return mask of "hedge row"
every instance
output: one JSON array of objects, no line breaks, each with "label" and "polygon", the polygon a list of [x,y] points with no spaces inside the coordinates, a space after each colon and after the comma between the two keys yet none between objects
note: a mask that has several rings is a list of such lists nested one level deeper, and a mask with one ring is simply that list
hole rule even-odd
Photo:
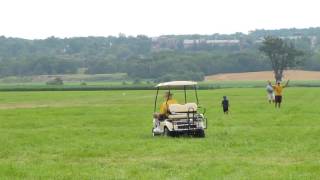
[{"label": "hedge row", "polygon": [[[71,85],[67,86],[60,85],[62,86],[4,86],[0,87],[0,91],[94,91],[115,90],[155,90],[156,88],[152,85],[142,85],[136,86],[132,85],[128,86],[69,86]],[[248,84],[243,85],[239,84],[219,84],[215,85],[211,84],[200,84],[199,86],[198,84],[198,89],[203,90],[213,89],[234,88],[261,88],[266,86],[259,84],[248,85]],[[289,85],[292,87],[320,87],[320,84],[305,84],[301,83],[303,84],[295,84]]]}]

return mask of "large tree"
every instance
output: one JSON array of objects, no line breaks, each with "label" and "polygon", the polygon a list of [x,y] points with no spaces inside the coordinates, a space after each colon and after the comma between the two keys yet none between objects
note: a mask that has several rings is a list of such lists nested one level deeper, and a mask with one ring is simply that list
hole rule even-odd
[{"label": "large tree", "polygon": [[303,51],[296,49],[293,43],[292,42],[288,42],[280,38],[275,37],[271,36],[266,36],[262,44],[259,48],[259,50],[263,52],[269,59],[271,63],[271,65],[273,69],[276,81],[281,81],[282,79],[284,70],[291,67],[295,67],[301,63],[302,61],[298,58],[304,55]]}]

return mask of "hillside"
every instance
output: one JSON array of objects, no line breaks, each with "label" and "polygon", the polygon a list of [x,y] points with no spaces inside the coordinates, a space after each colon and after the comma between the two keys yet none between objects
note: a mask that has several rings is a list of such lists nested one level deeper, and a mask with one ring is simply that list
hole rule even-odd
[{"label": "hillside", "polygon": [[[272,71],[263,71],[259,72],[255,72],[237,73],[229,73],[206,76],[205,79],[207,81],[220,81],[231,80],[235,81],[240,80],[273,80],[274,76]],[[287,70],[284,75],[284,79],[297,80],[320,80],[320,71],[313,71],[293,70]]]}]

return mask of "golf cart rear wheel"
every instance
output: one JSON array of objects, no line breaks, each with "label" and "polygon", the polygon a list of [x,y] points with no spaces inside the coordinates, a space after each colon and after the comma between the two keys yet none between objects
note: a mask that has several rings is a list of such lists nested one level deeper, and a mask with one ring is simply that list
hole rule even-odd
[{"label": "golf cart rear wheel", "polygon": [[200,138],[204,138],[205,137],[205,133],[204,130],[197,130],[199,131],[195,132],[194,136]]}]

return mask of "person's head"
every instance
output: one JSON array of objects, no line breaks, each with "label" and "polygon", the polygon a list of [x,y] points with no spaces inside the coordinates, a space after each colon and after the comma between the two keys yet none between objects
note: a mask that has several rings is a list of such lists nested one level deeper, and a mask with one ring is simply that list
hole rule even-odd
[{"label": "person's head", "polygon": [[223,96],[223,99],[226,100],[227,100],[227,96]]},{"label": "person's head", "polygon": [[268,84],[271,85],[271,81],[269,79]]},{"label": "person's head", "polygon": [[172,93],[168,91],[169,92],[165,92],[164,97],[166,99],[172,99],[173,94]]}]

